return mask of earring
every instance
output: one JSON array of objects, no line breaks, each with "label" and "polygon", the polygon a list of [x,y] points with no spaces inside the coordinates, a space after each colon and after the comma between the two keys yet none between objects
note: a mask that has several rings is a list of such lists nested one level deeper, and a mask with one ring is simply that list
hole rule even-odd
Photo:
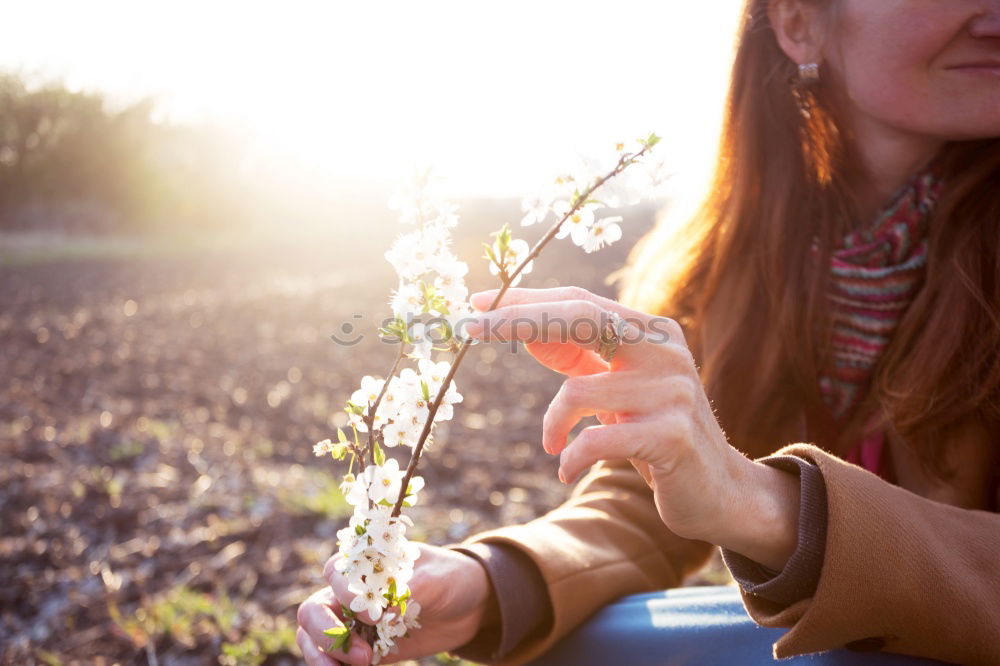
[{"label": "earring", "polygon": [[814,63],[798,64],[798,76],[790,75],[788,82],[797,108],[802,117],[809,119],[812,115],[813,94],[812,85],[819,81],[819,63]]},{"label": "earring", "polygon": [[814,62],[812,63],[798,64],[800,80],[806,83],[811,83],[819,80],[819,64]]}]

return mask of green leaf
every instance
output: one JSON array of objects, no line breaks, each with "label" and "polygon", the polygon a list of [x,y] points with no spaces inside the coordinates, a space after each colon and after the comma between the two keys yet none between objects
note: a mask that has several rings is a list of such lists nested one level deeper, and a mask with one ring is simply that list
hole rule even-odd
[{"label": "green leaf", "polygon": [[406,323],[403,319],[397,316],[394,320],[385,326],[379,328],[379,334],[384,338],[388,338],[406,342],[408,341],[408,333]]},{"label": "green leaf", "polygon": [[509,225],[505,223],[497,233],[497,246],[501,257],[504,261],[509,253],[512,236]]},{"label": "green leaf", "polygon": [[346,627],[335,627],[323,631],[324,634],[333,638],[333,642],[331,646],[331,650],[342,650],[346,653],[349,649],[350,639],[350,629]]},{"label": "green leaf", "polygon": [[376,465],[381,466],[385,463],[385,455],[380,446],[376,438],[373,443],[374,445],[374,461]]},{"label": "green leaf", "polygon": [[648,137],[646,138],[645,143],[650,149],[657,144],[661,139],[659,136],[654,133],[650,133]]},{"label": "green leaf", "polygon": [[366,532],[364,527],[360,525],[356,525],[355,530],[357,535],[362,535]]},{"label": "green leaf", "polygon": [[401,599],[398,604],[400,609],[400,614],[405,616],[407,604],[406,601]]},{"label": "green leaf", "polygon": [[490,260],[492,263],[500,265],[491,245],[486,243],[482,243],[486,253],[486,258]]},{"label": "green leaf", "polygon": [[333,446],[331,450],[332,455],[333,459],[339,460],[343,460],[346,456],[348,449],[347,445],[343,443],[338,443]]},{"label": "green leaf", "polygon": [[454,337],[454,331],[452,326],[450,322],[446,319],[441,322],[441,328],[443,332],[443,337],[442,342],[446,342],[451,341]]},{"label": "green leaf", "polygon": [[419,284],[421,288],[423,297],[423,312],[429,312],[433,304],[438,298],[436,290],[433,284],[429,284],[419,280]]},{"label": "green leaf", "polygon": [[429,387],[425,380],[421,379],[420,384],[421,382],[422,394],[424,401],[430,402]]}]

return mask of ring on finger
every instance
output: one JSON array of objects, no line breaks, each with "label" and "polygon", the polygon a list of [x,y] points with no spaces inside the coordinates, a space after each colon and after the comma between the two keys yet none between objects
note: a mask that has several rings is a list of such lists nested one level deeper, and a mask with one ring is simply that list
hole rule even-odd
[{"label": "ring on finger", "polygon": [[613,311],[607,311],[607,315],[599,339],[598,353],[605,362],[610,362],[616,353],[622,341],[627,324],[626,320],[617,313]]}]

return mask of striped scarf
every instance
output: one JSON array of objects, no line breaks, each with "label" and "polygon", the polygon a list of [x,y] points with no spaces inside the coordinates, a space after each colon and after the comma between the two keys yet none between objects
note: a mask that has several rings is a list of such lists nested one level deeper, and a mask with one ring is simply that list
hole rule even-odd
[{"label": "striped scarf", "polygon": [[[928,251],[927,234],[930,213],[942,190],[940,162],[932,159],[897,190],[871,226],[860,228],[844,236],[832,253],[830,286],[827,295],[832,321],[832,354],[826,359],[819,378],[821,393],[834,419],[840,423],[848,418],[868,388],[872,370],[889,342],[899,321],[923,283]],[[846,458],[877,472],[881,466],[883,441],[882,433],[871,433]],[[810,252],[815,263],[818,256],[818,247],[814,242]]]}]

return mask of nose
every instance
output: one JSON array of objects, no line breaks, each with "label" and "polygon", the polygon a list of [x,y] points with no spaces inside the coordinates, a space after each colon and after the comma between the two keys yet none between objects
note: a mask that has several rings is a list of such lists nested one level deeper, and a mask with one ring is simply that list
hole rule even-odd
[{"label": "nose", "polygon": [[973,37],[982,38],[995,38],[1000,41],[1000,1],[992,1],[984,3],[985,8],[973,18],[969,25],[969,32]]}]

